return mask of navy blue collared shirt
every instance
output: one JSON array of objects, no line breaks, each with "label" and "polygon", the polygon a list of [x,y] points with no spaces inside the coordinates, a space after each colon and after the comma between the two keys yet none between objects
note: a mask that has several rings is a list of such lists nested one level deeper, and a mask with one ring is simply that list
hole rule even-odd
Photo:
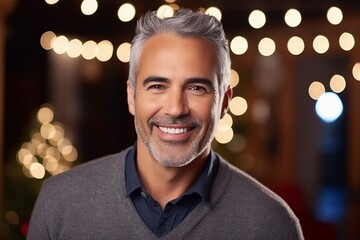
[{"label": "navy blue collared shirt", "polygon": [[218,171],[219,161],[215,154],[211,151],[204,169],[199,178],[194,185],[178,198],[167,203],[164,209],[161,208],[160,204],[147,193],[143,187],[137,172],[135,160],[136,158],[136,144],[129,152],[126,158],[125,173],[126,188],[127,194],[131,199],[137,211],[142,219],[153,233],[159,237],[167,234],[173,229],[202,201],[206,202],[210,202],[210,195],[212,184]]}]

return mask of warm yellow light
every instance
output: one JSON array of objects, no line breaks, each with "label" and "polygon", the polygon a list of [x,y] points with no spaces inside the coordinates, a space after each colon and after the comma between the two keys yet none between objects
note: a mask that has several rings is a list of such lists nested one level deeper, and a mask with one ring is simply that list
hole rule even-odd
[{"label": "warm yellow light", "polygon": [[336,93],[340,93],[344,90],[346,86],[346,82],[344,77],[340,75],[337,74],[333,76],[330,81],[330,87],[332,91]]},{"label": "warm yellow light", "polygon": [[172,17],[174,15],[174,11],[172,7],[168,5],[162,5],[158,8],[157,13],[157,17],[161,19],[167,18],[168,17]]},{"label": "warm yellow light", "polygon": [[101,61],[104,62],[110,60],[113,54],[113,46],[111,42],[107,40],[102,40],[98,45],[96,53],[96,58]]},{"label": "warm yellow light", "polygon": [[79,57],[81,54],[83,46],[81,41],[78,39],[74,39],[70,40],[68,48],[66,52],[67,53],[69,57],[74,58]]},{"label": "warm yellow light", "polygon": [[258,49],[261,55],[266,56],[270,56],[275,52],[276,48],[275,42],[270,38],[264,38],[259,42],[258,47]]},{"label": "warm yellow light", "polygon": [[236,71],[233,69],[231,69],[230,76],[230,87],[233,88],[237,86],[239,82],[240,78],[239,80],[239,76],[237,72],[238,71]]},{"label": "warm yellow light", "polygon": [[126,42],[124,43],[123,43],[118,47],[117,52],[117,56],[120,61],[125,63],[129,62],[130,58],[130,52],[131,44]]},{"label": "warm yellow light", "polygon": [[237,55],[239,55],[244,54],[247,50],[248,48],[248,44],[247,40],[243,37],[241,36],[237,36],[233,38],[230,43],[230,48],[233,53]]},{"label": "warm yellow light", "polygon": [[321,82],[315,81],[311,83],[308,89],[309,96],[313,99],[316,100],[324,93],[325,93],[325,89],[324,85]]},{"label": "warm yellow light", "polygon": [[43,165],[37,162],[32,164],[31,163],[30,169],[29,167],[30,173],[34,178],[38,179],[42,179],[45,175],[45,169]]},{"label": "warm yellow light", "polygon": [[221,21],[222,17],[222,13],[221,13],[220,9],[219,9],[216,7],[210,7],[204,12],[207,14],[211,16],[214,16],[217,20]]},{"label": "warm yellow light", "polygon": [[262,11],[258,10],[255,10],[251,12],[248,19],[249,23],[253,28],[258,29],[264,26],[266,22],[266,17],[264,13]]},{"label": "warm yellow light", "polygon": [[353,35],[347,32],[343,32],[345,33],[342,33],[339,39],[339,44],[342,49],[346,51],[350,51],[355,45],[355,39]]},{"label": "warm yellow light", "polygon": [[25,165],[30,163],[32,160],[32,159],[34,156],[29,149],[25,148],[21,148],[18,152],[17,154],[17,158],[19,162]]},{"label": "warm yellow light", "polygon": [[226,113],[222,119],[220,119],[218,126],[218,130],[225,131],[229,128],[231,128],[233,124],[233,120],[231,116],[227,113]]},{"label": "warm yellow light", "polygon": [[56,4],[59,0],[45,0],[46,3],[50,5]]},{"label": "warm yellow light", "polygon": [[330,23],[334,25],[336,25],[340,24],[343,18],[343,14],[340,8],[333,6],[334,7],[330,7],[327,12],[327,18]]},{"label": "warm yellow light", "polygon": [[70,140],[66,138],[63,138],[59,140],[58,143],[57,147],[60,153],[61,151],[61,154],[64,150],[65,149],[69,146],[73,146],[72,145]]},{"label": "warm yellow light", "polygon": [[330,45],[328,40],[325,36],[321,35],[317,35],[313,41],[313,47],[316,52],[320,54],[322,54],[328,51]]},{"label": "warm yellow light", "polygon": [[298,10],[294,9],[289,9],[286,13],[284,19],[286,23],[289,27],[296,27],[300,24],[302,19],[301,14]]},{"label": "warm yellow light", "polygon": [[40,132],[43,138],[48,139],[50,139],[54,137],[56,133],[56,129],[55,128],[52,124],[48,123],[47,124],[43,124],[40,129]]},{"label": "warm yellow light", "polygon": [[83,47],[81,55],[82,55],[84,59],[89,60],[94,59],[96,57],[97,45],[95,41],[89,40],[83,44]]},{"label": "warm yellow light", "polygon": [[40,39],[40,43],[43,48],[43,49],[48,50],[52,49],[53,47],[54,40],[56,39],[56,35],[52,31],[48,31],[44,33],[43,33]]},{"label": "warm yellow light", "polygon": [[232,139],[234,135],[233,129],[231,128],[229,128],[224,131],[218,129],[215,133],[215,140],[222,144],[224,144],[229,143]]},{"label": "warm yellow light", "polygon": [[50,123],[53,120],[54,114],[51,108],[49,107],[44,107],[40,108],[37,114],[37,118],[39,122],[39,123],[44,124]]},{"label": "warm yellow light", "polygon": [[297,36],[294,36],[290,38],[287,44],[288,51],[292,54],[294,55],[298,55],[302,53],[304,50],[305,46],[304,42],[301,38]]},{"label": "warm yellow light", "polygon": [[66,52],[68,48],[68,44],[69,44],[68,38],[62,35],[62,36],[57,37],[54,41],[53,48],[54,52],[58,54],[62,54]]},{"label": "warm yellow light", "polygon": [[173,3],[177,0],[165,0],[166,2],[170,4],[171,3]]},{"label": "warm yellow light", "polygon": [[231,113],[237,116],[243,115],[247,110],[248,106],[247,101],[242,97],[237,96],[237,97],[232,98],[229,105]]},{"label": "warm yellow light", "polygon": [[128,22],[132,20],[135,16],[136,12],[135,6],[129,3],[125,3],[121,5],[118,10],[118,18],[123,22]]},{"label": "warm yellow light", "polygon": [[98,2],[95,0],[83,0],[81,4],[81,10],[84,15],[91,15],[95,13],[98,7]]},{"label": "warm yellow light", "polygon": [[43,162],[44,166],[47,171],[51,172],[55,171],[58,167],[59,165],[59,161],[55,158],[51,156],[46,156],[43,160]]},{"label": "warm yellow light", "polygon": [[76,160],[78,155],[76,148],[72,147],[70,152],[67,153],[69,154],[64,154],[63,156],[66,161],[68,162],[72,162]]},{"label": "warm yellow light", "polygon": [[358,81],[360,81],[360,62],[358,62],[353,66],[352,73],[354,78]]}]

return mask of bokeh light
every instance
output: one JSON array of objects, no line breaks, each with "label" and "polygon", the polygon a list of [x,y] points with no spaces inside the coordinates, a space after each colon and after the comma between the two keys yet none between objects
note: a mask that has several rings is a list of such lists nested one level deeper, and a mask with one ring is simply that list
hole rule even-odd
[{"label": "bokeh light", "polygon": [[247,110],[248,106],[247,101],[242,97],[237,96],[233,98],[232,98],[229,105],[230,111],[233,114],[237,116],[243,115]]},{"label": "bokeh light", "polygon": [[322,54],[328,51],[329,47],[330,46],[329,41],[326,37],[322,35],[319,35],[315,37],[313,41],[313,47],[316,52],[320,54]]},{"label": "bokeh light", "polygon": [[248,19],[250,26],[256,29],[262,28],[265,25],[266,21],[266,15],[260,10],[253,10],[250,14]]},{"label": "bokeh light", "polygon": [[311,83],[308,89],[309,96],[313,99],[316,100],[324,93],[325,93],[325,87],[322,83],[318,81],[315,81]]},{"label": "bokeh light", "polygon": [[222,14],[220,10],[221,9],[217,9],[219,8],[212,6],[214,7],[208,7],[210,8],[206,9],[205,13],[211,16],[214,16],[217,20],[221,21],[222,17]]},{"label": "bokeh light", "polygon": [[355,40],[354,36],[351,33],[345,32],[344,33],[343,32],[339,38],[339,44],[341,48],[345,51],[350,51],[355,45]]},{"label": "bokeh light", "polygon": [[352,71],[353,77],[358,81],[360,81],[360,62],[358,62],[353,66]]},{"label": "bokeh light", "polygon": [[296,36],[294,36],[290,38],[287,44],[288,51],[292,54],[294,55],[298,55],[302,53],[304,51],[305,47],[304,41],[300,37]]},{"label": "bokeh light", "polygon": [[343,110],[343,105],[341,100],[338,95],[332,92],[326,92],[320,96],[316,103],[315,108],[317,114],[324,122],[329,123],[333,122],[342,114]]},{"label": "bokeh light", "polygon": [[129,3],[123,3],[119,8],[117,14],[119,19],[123,22],[128,22],[132,20],[135,16],[136,12],[135,6]]},{"label": "bokeh light", "polygon": [[83,47],[81,55],[82,55],[84,59],[89,60],[94,59],[96,56],[97,49],[97,45],[95,41],[89,40],[83,44]]},{"label": "bokeh light", "polygon": [[284,19],[286,23],[289,27],[296,27],[300,24],[302,19],[301,14],[298,10],[294,9],[289,9],[286,13]]},{"label": "bokeh light", "polygon": [[230,43],[230,48],[233,53],[237,55],[241,55],[245,53],[247,51],[248,47],[248,43],[246,39],[244,37],[240,36],[237,36],[233,38]]},{"label": "bokeh light", "polygon": [[327,18],[330,23],[334,25],[337,25],[341,23],[343,18],[343,14],[340,8],[333,6],[334,7],[330,7],[327,12]]},{"label": "bokeh light", "polygon": [[270,56],[275,52],[276,48],[275,42],[270,38],[266,38],[268,37],[264,38],[259,42],[258,47],[259,53],[264,56]]},{"label": "bokeh light", "polygon": [[127,42],[120,44],[117,50],[117,56],[120,61],[125,63],[129,62],[130,58],[130,52],[131,44]]},{"label": "bokeh light", "polygon": [[231,68],[230,77],[230,87],[233,88],[237,86],[239,82],[239,79],[240,81],[239,75],[236,70],[232,69]]},{"label": "bokeh light", "polygon": [[52,5],[56,4],[59,0],[45,0],[46,3],[50,5]]},{"label": "bokeh light", "polygon": [[90,15],[94,14],[97,10],[98,6],[98,4],[97,0],[83,0],[81,4],[81,12],[85,15]]},{"label": "bokeh light", "polygon": [[97,46],[96,57],[99,61],[105,62],[112,58],[113,52],[113,46],[111,42],[107,40],[102,40],[104,41],[99,42]]},{"label": "bokeh light", "polygon": [[43,49],[48,50],[52,49],[53,47],[54,40],[55,40],[57,36],[52,31],[48,31],[44,33],[43,33],[40,39],[40,43]]},{"label": "bokeh light", "polygon": [[341,93],[346,87],[346,81],[344,77],[338,74],[336,74],[331,78],[330,83],[330,87],[333,92],[337,93]]},{"label": "bokeh light", "polygon": [[69,43],[69,42],[68,38],[62,35],[58,37],[54,40],[53,48],[54,52],[58,54],[63,54],[67,51]]},{"label": "bokeh light", "polygon": [[66,52],[70,58],[76,58],[80,56],[82,51],[83,46],[81,41],[78,39],[73,39],[69,41],[69,43],[68,48]]},{"label": "bokeh light", "polygon": [[158,8],[157,13],[157,17],[161,19],[167,18],[168,17],[172,17],[174,14],[174,10],[171,6],[167,5],[162,5]]}]

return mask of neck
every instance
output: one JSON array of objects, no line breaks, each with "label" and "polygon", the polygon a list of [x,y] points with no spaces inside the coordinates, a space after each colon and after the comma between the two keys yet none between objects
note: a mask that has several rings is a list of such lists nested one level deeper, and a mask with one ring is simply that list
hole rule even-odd
[{"label": "neck", "polygon": [[199,177],[206,163],[207,157],[210,151],[210,147],[208,148],[190,163],[182,167],[168,167],[164,166],[154,159],[143,144],[138,142],[137,151],[137,157],[136,161],[138,173],[142,183],[147,192],[164,208],[167,203],[172,200],[177,198],[189,189]]}]

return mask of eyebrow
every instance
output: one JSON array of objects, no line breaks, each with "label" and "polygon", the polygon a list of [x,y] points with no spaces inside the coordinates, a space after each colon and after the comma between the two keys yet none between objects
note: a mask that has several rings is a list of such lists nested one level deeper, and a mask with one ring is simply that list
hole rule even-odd
[{"label": "eyebrow", "polygon": [[155,76],[150,76],[148,77],[144,80],[142,84],[144,85],[142,86],[144,86],[150,83],[155,82],[160,82],[164,83],[169,82],[169,79],[163,77]]},{"label": "eyebrow", "polygon": [[[210,79],[206,78],[197,77],[193,78],[190,78],[186,80],[186,84],[203,84],[213,89],[215,88],[213,83]],[[148,76],[143,82],[143,86],[153,82],[162,83],[166,83],[170,81],[168,78],[157,76]]]}]

